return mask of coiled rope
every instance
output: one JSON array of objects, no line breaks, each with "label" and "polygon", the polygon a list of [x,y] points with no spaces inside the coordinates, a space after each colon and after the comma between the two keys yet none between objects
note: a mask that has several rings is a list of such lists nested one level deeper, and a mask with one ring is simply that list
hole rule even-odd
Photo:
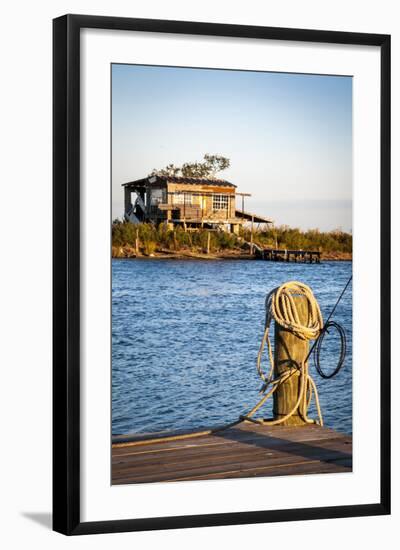
[{"label": "coiled rope", "polygon": [[[302,340],[315,340],[320,336],[323,325],[323,320],[319,305],[310,287],[298,281],[290,281],[271,291],[266,297],[266,313],[265,328],[257,358],[257,371],[264,383],[261,390],[264,394],[270,386],[271,388],[250,412],[242,418],[269,425],[276,425],[286,421],[297,412],[306,423],[317,423],[322,426],[323,422],[316,385],[309,373],[307,360],[308,353],[300,363],[299,367],[291,367],[274,379],[275,365],[270,336],[270,329],[272,320],[285,329],[291,332]],[[272,420],[255,420],[251,418],[254,414],[281,385],[289,379],[295,372],[299,372],[299,389],[297,401],[290,411],[282,417]],[[301,322],[296,302],[295,296],[303,296],[307,303],[308,316],[305,324]],[[307,410],[314,395],[319,421],[308,418]],[[270,367],[268,375],[264,373],[261,365],[265,344],[267,345]]]},{"label": "coiled rope", "polygon": [[[298,337],[303,340],[310,340],[318,337],[323,326],[323,320],[319,305],[313,294],[311,288],[304,284],[296,281],[290,281],[273,290],[267,295],[265,304],[266,310],[265,330],[261,343],[257,358],[257,368],[259,375],[264,382],[270,383],[274,369],[274,360],[270,338],[270,327],[272,319],[278,324]],[[307,325],[303,325],[300,321],[299,316],[294,298],[295,294],[304,296],[308,303],[307,305],[309,313]],[[261,362],[265,344],[267,343],[270,366],[270,370],[268,376],[266,377],[261,367]]]}]

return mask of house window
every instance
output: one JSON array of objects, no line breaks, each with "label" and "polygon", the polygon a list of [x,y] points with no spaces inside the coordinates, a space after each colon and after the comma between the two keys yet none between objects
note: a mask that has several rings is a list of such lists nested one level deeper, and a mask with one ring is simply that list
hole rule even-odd
[{"label": "house window", "polygon": [[173,195],[173,204],[178,205],[183,205],[183,204],[187,205],[191,205],[192,203],[192,194],[186,193],[177,193]]},{"label": "house window", "polygon": [[151,205],[157,205],[163,203],[165,200],[165,191],[162,189],[158,189],[156,188],[151,190]]},{"label": "house window", "polygon": [[228,201],[229,197],[225,195],[213,195],[213,209],[214,211],[221,210],[227,210],[228,208]]}]

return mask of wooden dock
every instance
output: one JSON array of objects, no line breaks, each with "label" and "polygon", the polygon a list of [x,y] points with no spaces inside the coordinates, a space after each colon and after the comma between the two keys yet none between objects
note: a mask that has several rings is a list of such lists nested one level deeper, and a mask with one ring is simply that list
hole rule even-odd
[{"label": "wooden dock", "polygon": [[281,249],[272,249],[268,248],[263,250],[261,254],[263,259],[269,261],[293,262],[308,263],[320,263],[321,259],[321,255],[320,251],[293,250]]},{"label": "wooden dock", "polygon": [[251,423],[243,423],[234,427],[210,435],[186,439],[153,443],[141,441],[139,445],[126,442],[121,438],[112,447],[112,484],[142,483],[236,478],[247,477],[295,475],[352,472],[352,436],[339,433],[327,428],[316,425],[298,426],[268,426]]}]

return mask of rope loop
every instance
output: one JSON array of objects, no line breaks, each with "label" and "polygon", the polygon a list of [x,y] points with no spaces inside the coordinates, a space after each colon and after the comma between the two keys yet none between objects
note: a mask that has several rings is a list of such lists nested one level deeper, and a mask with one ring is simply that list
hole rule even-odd
[{"label": "rope loop", "polygon": [[[303,283],[295,281],[290,281],[273,290],[267,297],[267,305],[271,310],[271,314],[275,321],[281,326],[290,331],[298,337],[304,340],[309,340],[317,338],[323,326],[322,315],[318,303],[309,287]],[[300,322],[296,304],[293,296],[302,296],[306,299],[309,313],[308,321],[305,325]]]}]

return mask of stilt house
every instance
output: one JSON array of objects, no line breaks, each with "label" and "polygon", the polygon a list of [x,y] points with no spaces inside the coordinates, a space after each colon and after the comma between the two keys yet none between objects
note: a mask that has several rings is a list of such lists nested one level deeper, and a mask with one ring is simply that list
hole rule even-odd
[{"label": "stilt house", "polygon": [[[216,179],[154,175],[149,177],[123,184],[124,190],[124,199],[125,219],[133,223],[150,222],[157,224],[164,222],[171,227],[182,225],[185,229],[204,227],[212,229],[218,229],[238,233],[240,225],[247,222],[258,223],[273,223],[269,219],[244,211],[244,196],[251,196],[246,193],[238,193],[234,184],[222,179]],[[239,196],[242,200],[242,208],[236,208],[236,201]]]}]

